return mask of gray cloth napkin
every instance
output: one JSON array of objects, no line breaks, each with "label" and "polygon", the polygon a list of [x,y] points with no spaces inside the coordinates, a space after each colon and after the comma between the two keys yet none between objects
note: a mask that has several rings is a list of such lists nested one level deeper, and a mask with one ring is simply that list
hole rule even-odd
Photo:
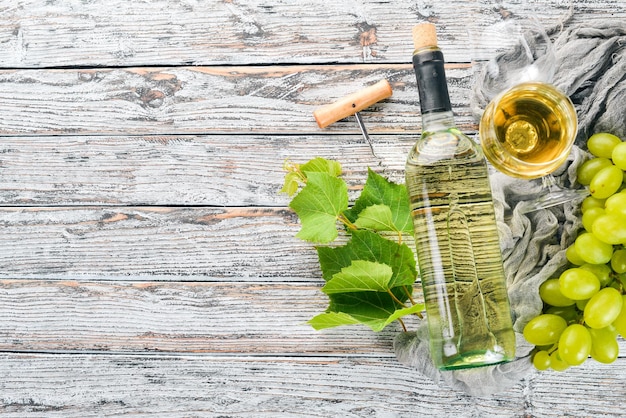
[{"label": "gray cloth napkin", "polygon": [[[521,333],[526,323],[541,311],[542,303],[538,295],[538,286],[549,277],[556,277],[568,266],[564,251],[574,240],[581,226],[578,201],[525,214],[521,209],[543,192],[541,182],[515,179],[492,170],[491,180],[512,314],[517,340],[516,360],[495,366],[444,372],[435,369],[429,354],[427,326],[424,320],[416,332],[399,334],[394,341],[394,349],[399,362],[413,367],[427,377],[474,396],[484,396],[503,391],[515,385],[533,372],[529,354],[533,347],[525,341]],[[554,175],[562,187],[575,187],[576,168],[589,157],[585,144],[587,137],[596,132],[611,132],[626,140],[626,21],[597,23],[594,27],[571,25],[567,28],[553,28],[546,31],[554,37],[553,52],[554,67],[553,84],[570,96],[578,111],[579,129],[576,143],[568,160]],[[479,115],[493,95],[499,77],[505,76],[522,59],[529,47],[533,51],[542,47],[539,39],[527,39],[526,47],[518,46],[497,56],[477,80],[472,102],[475,113]]]}]

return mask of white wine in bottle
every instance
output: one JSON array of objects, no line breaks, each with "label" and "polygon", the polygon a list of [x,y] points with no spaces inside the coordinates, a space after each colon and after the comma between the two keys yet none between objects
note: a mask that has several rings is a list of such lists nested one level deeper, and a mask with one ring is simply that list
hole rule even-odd
[{"label": "white wine in bottle", "polygon": [[437,46],[434,25],[423,24],[415,27],[413,32],[415,47],[413,63],[418,85],[423,126],[422,134],[410,152],[406,165],[406,183],[411,205],[419,269],[424,295],[429,330],[431,355],[436,367],[445,370],[483,366],[509,361],[515,357],[515,336],[513,330],[486,160],[479,147],[455,127],[445,76],[443,54]]}]

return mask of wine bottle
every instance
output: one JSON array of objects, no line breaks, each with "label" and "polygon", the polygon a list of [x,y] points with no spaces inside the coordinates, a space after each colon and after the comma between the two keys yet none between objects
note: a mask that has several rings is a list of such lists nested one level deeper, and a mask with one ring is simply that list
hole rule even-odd
[{"label": "wine bottle", "polygon": [[422,134],[410,152],[406,164],[406,183],[411,205],[419,270],[424,296],[429,332],[431,356],[436,367],[445,370],[482,366],[509,361],[515,357],[515,342],[501,253],[486,160],[478,145],[455,126],[445,75],[443,54],[437,45],[435,25],[424,23],[413,28],[414,51],[413,64],[417,80],[422,118]]}]

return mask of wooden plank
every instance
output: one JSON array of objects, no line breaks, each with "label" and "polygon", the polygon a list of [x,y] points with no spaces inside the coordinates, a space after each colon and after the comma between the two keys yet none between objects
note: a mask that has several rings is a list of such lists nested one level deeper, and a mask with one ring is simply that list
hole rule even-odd
[{"label": "wooden plank", "polygon": [[312,245],[294,238],[299,226],[294,213],[283,208],[131,207],[112,208],[92,207],[67,208],[51,207],[47,208],[0,208],[0,222],[2,229],[0,236],[0,278],[42,278],[81,279],[92,277],[119,277],[136,280],[142,277],[166,280],[221,280],[228,278],[244,281],[300,281],[320,276],[316,253]]},{"label": "wooden plank", "polygon": [[526,18],[533,15],[546,25],[556,24],[566,12],[570,4],[588,22],[624,18],[626,14],[619,0],[534,1],[532,9],[526,2],[509,1],[445,2],[416,3],[408,0],[397,1],[392,5],[376,0],[329,3],[323,0],[312,0],[305,4],[290,2],[240,1],[236,0],[195,2],[159,0],[146,2],[130,2],[123,0],[110,0],[105,3],[74,0],[47,2],[16,0],[12,4],[1,8],[0,39],[1,66],[7,68],[67,66],[213,65],[226,64],[323,63],[408,62],[412,53],[411,26],[423,21],[432,21],[439,25],[441,43],[450,62],[469,62],[468,28],[478,28],[501,23],[510,16]]},{"label": "wooden plank", "polygon": [[288,197],[279,193],[284,177],[283,163],[286,159],[301,163],[318,156],[341,161],[344,172],[343,177],[353,191],[360,190],[367,177],[367,167],[371,168],[396,182],[403,183],[405,159],[417,136],[412,135],[370,135],[377,156],[372,155],[369,147],[361,135],[329,135],[233,135],[112,137],[108,136],[24,137],[5,137],[0,140],[0,204],[4,206],[95,205],[198,205],[221,206],[286,206]]},{"label": "wooden plank", "polygon": [[482,416],[489,415],[520,416],[524,406],[523,384],[497,397],[473,399],[446,388],[439,388],[429,380],[389,359],[301,358],[247,358],[188,356],[70,355],[30,355],[0,354],[0,412],[23,416],[36,413],[62,417],[127,414],[153,414],[172,416],[202,416],[273,417],[280,416],[337,417],[426,415],[431,416]]},{"label": "wooden plank", "polygon": [[[576,13],[587,22],[625,18],[626,14],[619,0],[534,1],[531,8],[526,2],[509,1],[419,2],[404,0],[390,3],[373,0],[328,3],[324,0],[312,0],[305,5],[292,2],[239,1],[235,0],[198,2],[157,0],[147,2],[109,1],[105,3],[74,0],[59,2],[42,2],[30,0],[17,0],[1,9],[3,18],[0,22],[0,52],[3,58],[0,66],[7,68],[66,66],[105,66],[259,64],[320,63],[409,62],[412,52],[411,29],[415,24],[425,21],[435,22],[439,27],[441,43],[450,62],[468,62],[469,30],[478,31],[501,23],[512,16],[526,19],[532,15],[546,25],[552,25],[562,19],[571,3]],[[487,43],[502,40],[492,38],[483,41]]]},{"label": "wooden plank", "polygon": [[[316,108],[385,78],[389,80],[394,91],[394,96],[361,113],[371,133],[414,132],[420,127],[417,87],[412,67],[403,65],[247,67],[198,67],[107,69],[29,70],[0,70],[0,136],[46,135],[128,135],[234,133],[286,133],[359,132],[353,119],[339,122],[322,132],[311,115]],[[448,65],[448,73],[451,99],[461,127],[474,127],[476,122],[469,108],[472,72],[470,65]]]},{"label": "wooden plank", "polygon": [[321,278],[314,283],[243,283],[238,281],[219,283],[185,282],[134,282],[42,281],[0,280],[0,351],[30,351],[41,352],[64,351],[145,352],[281,354],[333,354],[393,357],[392,339],[401,328],[395,323],[379,334],[365,327],[354,326],[317,332],[304,322],[327,309],[328,299],[319,289],[323,282]]},{"label": "wooden plank", "polygon": [[[166,352],[218,354],[293,355],[331,355],[377,357],[393,357],[393,339],[401,329],[396,322],[378,334],[363,326],[352,326],[316,331],[304,323],[327,308],[328,298],[319,290],[324,281],[320,278],[312,283],[175,282],[85,281],[0,280],[0,351],[41,352]],[[415,318],[405,318],[408,330],[416,330],[420,321]],[[418,303],[424,301],[419,283],[413,292]],[[619,339],[622,357],[626,358],[626,341]]]},{"label": "wooden plank", "polygon": [[400,365],[393,359],[360,359],[304,357],[298,358],[247,358],[175,355],[169,356],[12,354],[0,354],[0,411],[6,416],[76,417],[131,414],[140,415],[269,417],[286,416],[353,417],[371,416],[506,417],[512,416],[573,417],[601,416],[614,417],[623,416],[623,400],[626,395],[626,376],[622,373],[626,360],[620,359],[613,366],[581,367],[571,369],[564,373],[548,372],[533,375],[512,388],[499,394],[485,397],[472,397],[450,389],[443,384],[439,386],[410,369]]}]

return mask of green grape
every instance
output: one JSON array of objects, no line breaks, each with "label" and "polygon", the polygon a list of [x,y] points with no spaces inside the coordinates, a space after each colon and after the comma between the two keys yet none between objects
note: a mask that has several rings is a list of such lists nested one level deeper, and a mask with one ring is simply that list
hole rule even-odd
[{"label": "green grape", "polygon": [[567,328],[567,324],[565,320],[559,316],[550,314],[541,314],[529,321],[523,329],[523,334],[526,340],[533,345],[540,346],[557,343],[562,332]]},{"label": "green grape", "polygon": [[584,320],[587,326],[591,328],[598,329],[606,327],[610,325],[616,320],[622,309],[623,302],[622,297],[619,291],[611,287],[607,287],[602,289],[590,298],[584,309]]},{"label": "green grape", "polygon": [[592,343],[590,334],[587,328],[580,324],[571,324],[562,333],[558,341],[559,347],[559,354],[562,360],[571,366],[582,364],[590,354]]},{"label": "green grape", "polygon": [[566,257],[569,262],[575,265],[581,266],[579,265],[585,264],[585,261],[580,257],[576,251],[575,245],[571,244],[566,250]]},{"label": "green grape", "polygon": [[611,266],[612,270],[619,274],[626,272],[626,249],[617,249],[613,254],[611,260]]},{"label": "green grape", "polygon": [[579,268],[571,268],[562,273],[559,278],[560,291],[564,296],[574,300],[583,300],[591,298],[594,294],[598,292],[600,288],[600,283],[597,277],[592,273],[586,270]]},{"label": "green grape", "polygon": [[582,300],[577,300],[575,303],[576,308],[580,311],[584,311],[585,308],[590,299],[586,299]]},{"label": "green grape", "polygon": [[537,370],[546,370],[550,367],[551,363],[550,359],[550,355],[547,351],[541,350],[537,352],[536,352],[534,356],[533,357],[533,364]]},{"label": "green grape", "polygon": [[561,293],[559,283],[559,279],[555,278],[547,280],[540,285],[539,290],[539,294],[542,300],[547,304],[556,307],[562,307],[574,305],[574,300],[566,297]]},{"label": "green grape", "polygon": [[626,171],[626,142],[623,142],[616,145],[613,149],[611,158],[612,158],[614,164],[621,169]]},{"label": "green grape", "polygon": [[587,146],[590,152],[597,157],[602,157],[611,158],[614,149],[617,145],[621,143],[621,139],[614,135],[607,133],[596,133],[590,137],[587,141]]},{"label": "green grape", "polygon": [[601,241],[593,233],[581,233],[576,239],[574,244],[578,255],[587,263],[594,264],[605,264],[610,261],[613,251],[612,245]]},{"label": "green grape", "polygon": [[626,193],[620,192],[613,195],[606,199],[605,203],[605,207],[606,213],[611,214],[626,216]]},{"label": "green grape", "polygon": [[616,330],[622,337],[626,338],[626,295],[622,295],[622,309],[617,317],[614,321],[612,325],[614,326]]},{"label": "green grape", "polygon": [[623,173],[621,169],[613,165],[612,165],[599,170],[592,179],[589,185],[589,190],[592,196],[601,199],[607,198],[617,192],[623,181]]},{"label": "green grape", "polygon": [[606,213],[604,208],[594,207],[595,208],[590,208],[583,213],[582,218],[582,222],[584,229],[588,232],[592,232],[592,226],[595,220],[602,215]]},{"label": "green grape", "polygon": [[593,158],[586,161],[578,167],[577,172],[577,180],[580,184],[585,185],[589,185],[594,176],[602,169],[607,167],[614,166],[611,160],[607,158]]},{"label": "green grape", "polygon": [[556,371],[564,371],[568,369],[569,368],[569,364],[562,360],[560,355],[559,350],[555,350],[550,356],[550,364],[552,369]]},{"label": "green grape", "polygon": [[590,209],[594,207],[605,208],[605,203],[606,199],[598,199],[592,196],[587,196],[583,201],[581,205],[581,212],[583,213]]},{"label": "green grape", "polygon": [[566,322],[568,324],[579,322],[580,314],[575,305],[564,307],[558,307],[552,306],[545,310],[545,314],[552,314],[557,315],[563,318]]},{"label": "green grape", "polygon": [[[594,220],[592,227],[592,234],[601,241],[607,244],[616,245],[622,243],[626,243],[626,217],[618,215],[604,213]],[[610,256],[608,261],[610,261]]]},{"label": "green grape", "polygon": [[609,327],[598,329],[588,329],[591,337],[592,343],[590,355],[595,360],[602,363],[609,364],[614,362],[618,356],[619,352],[619,347],[614,330]]},{"label": "green grape", "polygon": [[587,264],[581,265],[580,268],[592,272],[598,279],[600,283],[601,288],[606,286],[610,284],[613,279],[611,275],[612,269],[606,264]]}]

